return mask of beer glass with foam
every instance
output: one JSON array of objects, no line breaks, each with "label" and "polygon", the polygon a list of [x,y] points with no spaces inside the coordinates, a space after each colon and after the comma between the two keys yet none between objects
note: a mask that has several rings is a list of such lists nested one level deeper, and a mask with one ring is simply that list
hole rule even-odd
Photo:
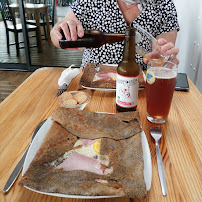
[{"label": "beer glass with foam", "polygon": [[147,118],[150,122],[155,123],[165,123],[167,119],[169,112],[173,95],[176,83],[177,71],[177,66],[175,63],[166,61],[163,65],[158,62],[158,60],[151,60],[148,64],[147,73],[146,90],[147,112]]}]

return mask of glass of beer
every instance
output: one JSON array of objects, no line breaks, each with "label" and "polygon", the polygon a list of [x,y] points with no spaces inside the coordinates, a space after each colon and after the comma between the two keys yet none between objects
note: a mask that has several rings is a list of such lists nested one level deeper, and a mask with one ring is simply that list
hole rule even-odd
[{"label": "glass of beer", "polygon": [[149,62],[147,67],[147,74],[146,79],[147,77],[146,86],[146,90],[147,112],[147,118],[150,122],[155,123],[165,123],[169,113],[170,108],[174,90],[175,89],[177,73],[177,66],[175,63],[167,61],[162,65],[159,61],[154,59]]}]

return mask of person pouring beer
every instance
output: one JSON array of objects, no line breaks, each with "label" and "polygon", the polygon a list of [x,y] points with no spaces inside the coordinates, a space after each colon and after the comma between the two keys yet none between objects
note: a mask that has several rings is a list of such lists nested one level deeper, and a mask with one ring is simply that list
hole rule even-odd
[{"label": "person pouring beer", "polygon": [[[175,43],[179,26],[177,18],[177,14],[175,6],[172,0],[119,0],[93,1],[75,0],[71,7],[71,9],[65,18],[56,24],[51,31],[51,38],[54,45],[59,48],[59,41],[62,37],[61,31],[63,31],[67,40],[77,40],[77,37],[84,37],[84,30],[88,30],[93,29],[108,33],[124,33],[128,25],[133,24],[133,26],[138,25],[153,35],[157,39],[161,49],[166,55],[173,55],[176,57],[172,60],[179,64],[179,62],[176,56],[180,50],[175,47]],[[122,59],[122,57],[124,42],[119,42],[111,44],[105,44],[99,48],[87,49],[84,50],[81,66],[81,68],[84,68],[87,62],[98,63],[118,64]],[[142,69],[146,69],[146,64],[148,60],[143,58],[142,56],[136,53],[136,62],[141,65]],[[151,50],[151,45],[150,41],[146,39],[142,39],[140,43],[149,53]]]}]

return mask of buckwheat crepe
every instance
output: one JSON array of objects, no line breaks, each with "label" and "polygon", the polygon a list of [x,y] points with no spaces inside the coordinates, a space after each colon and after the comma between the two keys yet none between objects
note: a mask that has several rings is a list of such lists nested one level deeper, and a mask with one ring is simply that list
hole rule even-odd
[{"label": "buckwheat crepe", "polygon": [[[85,87],[97,88],[110,89],[116,89],[116,80],[117,66],[107,65],[92,63],[87,63],[84,69],[84,71],[80,80],[79,83],[80,84]],[[145,82],[144,80],[142,71],[140,71],[139,80],[139,86],[140,88],[144,88],[145,86]]]},{"label": "buckwheat crepe", "polygon": [[52,125],[35,157],[20,182],[20,185],[25,185],[36,190],[45,192],[66,194],[71,195],[96,196],[102,196],[115,195],[133,198],[141,198],[146,196],[146,189],[143,171],[143,156],[141,140],[141,129],[138,122],[139,118],[138,112],[126,112],[113,115],[82,111],[78,111],[73,109],[58,108],[52,115],[53,121]]}]

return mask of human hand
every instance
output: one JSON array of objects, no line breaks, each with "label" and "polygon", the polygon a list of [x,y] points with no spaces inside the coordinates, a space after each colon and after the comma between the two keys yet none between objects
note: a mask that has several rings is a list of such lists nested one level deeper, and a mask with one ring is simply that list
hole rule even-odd
[{"label": "human hand", "polygon": [[179,60],[176,58],[178,57],[176,57],[179,52],[179,49],[175,47],[175,46],[172,42],[168,42],[166,39],[162,38],[161,38],[157,40],[157,44],[160,47],[155,50],[149,53],[144,56],[144,61],[146,65],[151,59],[164,59],[162,58],[157,58],[161,56],[159,55],[158,51],[162,52],[161,53],[164,57],[167,56],[173,56],[173,57],[172,61],[177,64],[179,64]]},{"label": "human hand", "polygon": [[70,19],[66,17],[61,21],[55,25],[51,31],[50,36],[51,34],[51,39],[53,43],[56,47],[60,48],[59,43],[59,39],[60,41],[63,37],[64,36],[60,33],[63,32],[66,39],[66,40],[70,41],[71,40],[76,41],[77,39],[77,37],[83,37],[84,35],[84,30],[82,25],[77,18]]},{"label": "human hand", "polygon": [[164,52],[166,56],[167,55],[171,55],[169,56],[173,55],[174,57],[172,61],[176,64],[179,64],[179,60],[176,58],[178,57],[176,57],[179,52],[179,49],[176,47],[175,46],[172,42],[168,42],[166,39],[162,38],[160,38],[159,40],[158,38],[158,43],[160,46],[160,51]]}]

